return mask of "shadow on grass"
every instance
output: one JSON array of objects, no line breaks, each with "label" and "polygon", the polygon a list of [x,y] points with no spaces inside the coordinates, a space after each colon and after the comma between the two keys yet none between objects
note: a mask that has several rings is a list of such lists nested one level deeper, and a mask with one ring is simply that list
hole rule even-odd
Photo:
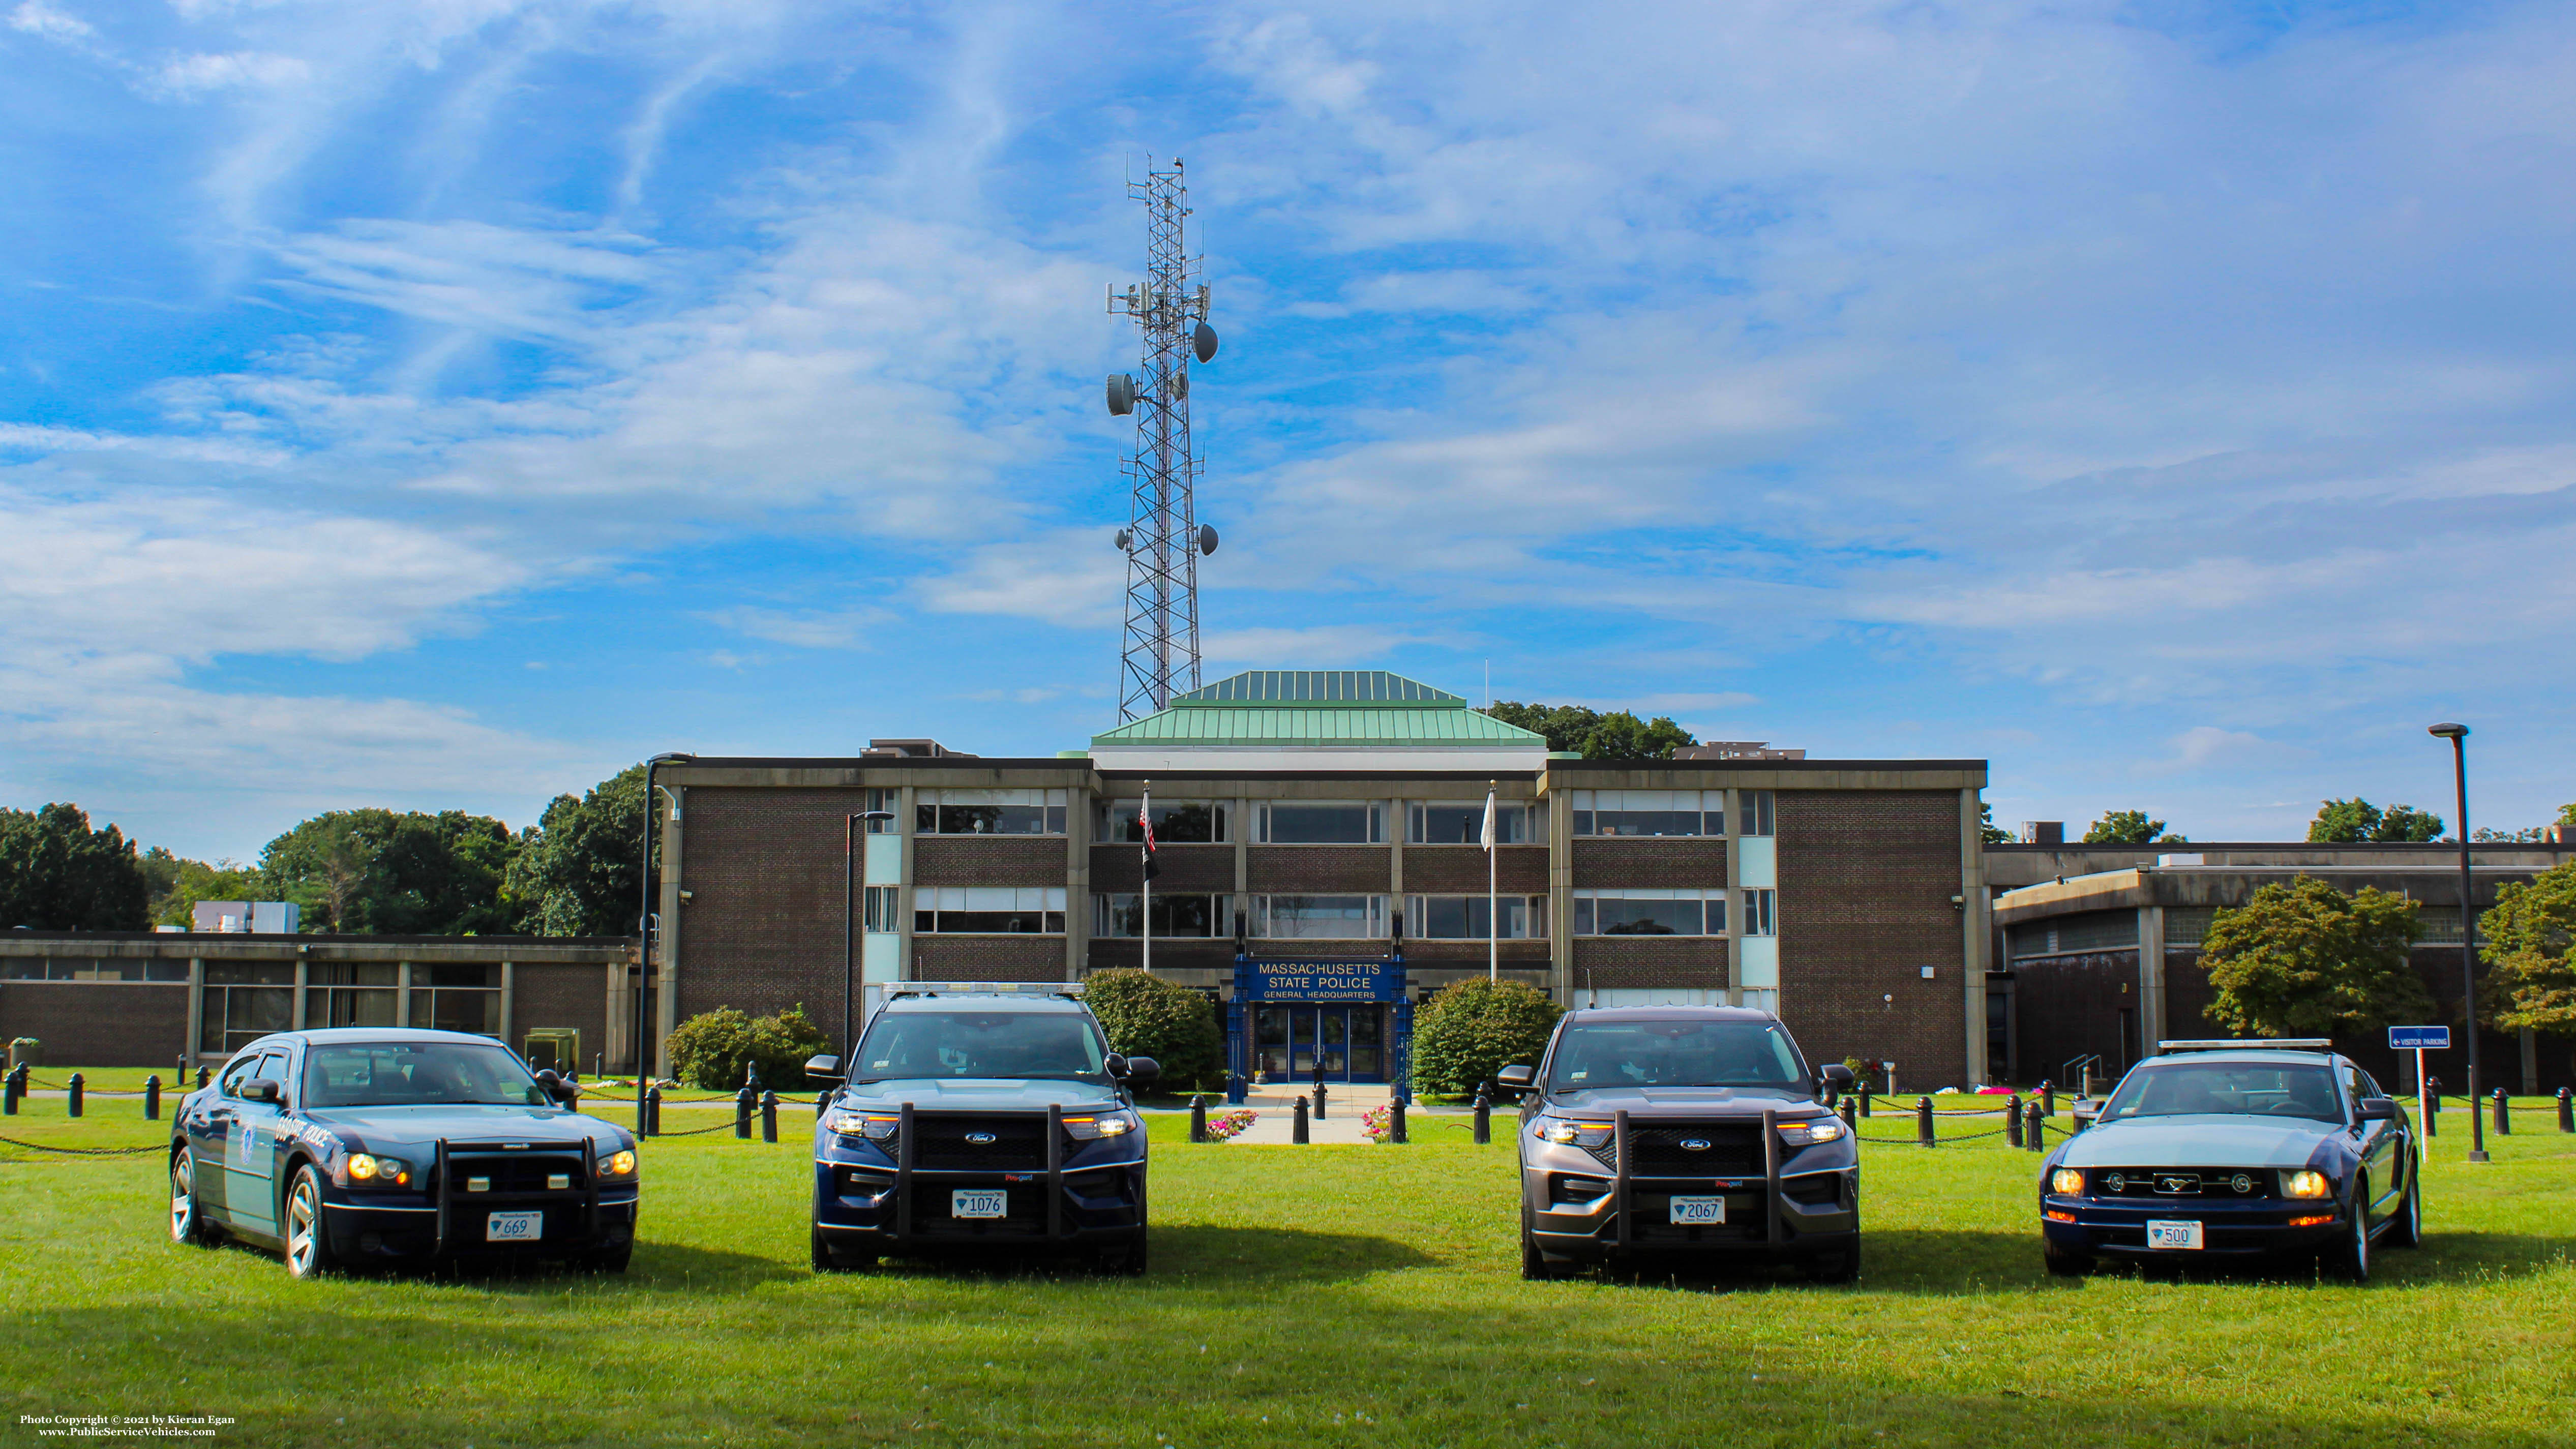
[{"label": "shadow on grass", "polygon": [[[1386,1237],[1281,1228],[1158,1224],[1151,1229],[1152,1268],[1147,1281],[1188,1278],[1194,1288],[1243,1283],[1265,1287],[1316,1286],[1355,1280],[1379,1272],[1433,1265],[1436,1260],[1406,1243]],[[958,1278],[1083,1276],[1090,1270],[1085,1255],[1014,1248],[961,1247],[890,1259],[876,1271],[904,1276]]]}]

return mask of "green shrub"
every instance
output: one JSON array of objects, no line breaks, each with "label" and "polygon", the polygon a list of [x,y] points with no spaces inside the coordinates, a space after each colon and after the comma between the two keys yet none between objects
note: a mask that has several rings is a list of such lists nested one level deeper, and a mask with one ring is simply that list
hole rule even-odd
[{"label": "green shrub", "polygon": [[1421,1005],[1414,1029],[1411,1065],[1412,1086],[1419,1094],[1468,1095],[1507,1064],[1537,1064],[1562,1010],[1545,992],[1521,982],[1471,979],[1446,988]]},{"label": "green shrub", "polygon": [[1168,1091],[1215,1090],[1222,1086],[1222,1036],[1217,1024],[1214,1004],[1204,993],[1137,970],[1119,969],[1094,972],[1085,979],[1084,1000],[1101,1023],[1111,1049],[1123,1055],[1151,1057],[1162,1070],[1156,1089]]},{"label": "green shrub", "polygon": [[746,1067],[757,1066],[761,1085],[770,1090],[795,1091],[810,1086],[802,1067],[807,1058],[836,1050],[831,1041],[799,1005],[756,1020],[739,1010],[724,1006],[684,1021],[669,1037],[668,1048],[675,1077],[691,1086],[705,1090],[734,1091],[745,1085]]}]

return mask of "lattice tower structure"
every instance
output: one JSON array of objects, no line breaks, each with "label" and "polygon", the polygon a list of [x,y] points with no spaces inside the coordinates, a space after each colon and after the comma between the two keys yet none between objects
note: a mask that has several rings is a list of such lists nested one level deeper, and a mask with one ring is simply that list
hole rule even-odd
[{"label": "lattice tower structure", "polygon": [[1122,469],[1132,488],[1120,687],[1120,718],[1129,721],[1165,708],[1173,697],[1201,684],[1197,568],[1200,554],[1194,504],[1195,485],[1205,460],[1194,450],[1188,399],[1193,330],[1209,316],[1210,292],[1185,244],[1187,201],[1183,162],[1176,157],[1169,170],[1148,170],[1145,180],[1129,182],[1130,196],[1145,203],[1148,220],[1148,279],[1108,298],[1110,312],[1135,318],[1143,338],[1136,400],[1136,441]]}]

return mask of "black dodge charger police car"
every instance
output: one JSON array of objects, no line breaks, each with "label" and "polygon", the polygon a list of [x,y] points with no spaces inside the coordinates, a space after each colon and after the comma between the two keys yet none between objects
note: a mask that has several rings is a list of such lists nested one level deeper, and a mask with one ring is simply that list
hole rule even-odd
[{"label": "black dodge charger police car", "polygon": [[1519,1130],[1523,1277],[1549,1279],[1585,1263],[1624,1262],[1652,1255],[1796,1262],[1820,1281],[1848,1281],[1859,1272],[1858,1155],[1845,1125],[1820,1099],[1824,1090],[1849,1085],[1853,1074],[1839,1063],[1812,1071],[1779,1019],[1763,1011],[1734,1008],[1673,1006],[1577,1010],[1563,1017],[1539,1065],[1505,1067],[1498,1077],[1504,1087],[1526,1089]]},{"label": "black dodge charger police car", "polygon": [[640,1194],[635,1140],[620,1128],[572,1109],[578,1091],[549,1072],[531,1074],[515,1052],[485,1036],[426,1030],[333,1029],[276,1034],[257,1039],[231,1058],[216,1080],[180,1100],[170,1150],[169,1230],[174,1241],[202,1244],[230,1236],[281,1250],[290,1274],[306,1279],[343,1266],[384,1265],[469,1254],[547,1255],[623,1272],[631,1253]]},{"label": "black dodge charger police car", "polygon": [[822,1055],[807,1062],[807,1075],[844,1080],[815,1124],[811,1260],[817,1272],[863,1268],[888,1254],[1029,1249],[1088,1253],[1108,1271],[1139,1275],[1147,1270],[1147,1143],[1128,1089],[1160,1075],[1155,1061],[1110,1053],[1100,1025],[1079,1000],[1080,987],[1060,984],[906,982],[867,1025],[850,1063]]},{"label": "black dodge charger police car", "polygon": [[2045,1263],[2051,1272],[2074,1276],[2104,1257],[2181,1264],[2309,1254],[2345,1278],[2367,1280],[2375,1244],[2414,1247],[2422,1232],[2418,1145],[2408,1115],[2355,1063],[2317,1040],[2170,1042],[2130,1071],[2099,1108],[2077,1107],[2078,1131],[2045,1159],[2039,1186]]}]

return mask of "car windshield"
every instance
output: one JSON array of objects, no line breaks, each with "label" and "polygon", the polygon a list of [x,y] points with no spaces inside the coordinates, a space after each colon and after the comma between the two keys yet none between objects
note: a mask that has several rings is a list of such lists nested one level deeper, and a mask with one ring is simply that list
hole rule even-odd
[{"label": "car windshield", "polygon": [[863,1036],[854,1082],[924,1078],[1002,1078],[1107,1081],[1104,1044],[1088,1017],[1070,1012],[896,1011],[881,1013]]},{"label": "car windshield", "polygon": [[2128,1075],[2105,1105],[2100,1116],[2105,1120],[2148,1117],[2220,1114],[2278,1116],[2340,1123],[2343,1116],[2329,1071],[2325,1066],[2199,1062],[2142,1067]]},{"label": "car windshield", "polygon": [[397,1042],[315,1045],[307,1049],[303,1102],[313,1108],[457,1104],[548,1106],[554,1105],[517,1058],[501,1045],[451,1042]]},{"label": "car windshield", "polygon": [[1641,1086],[1766,1088],[1805,1091],[1808,1078],[1795,1047],[1777,1023],[1758,1021],[1651,1020],[1635,1022],[1568,1025],[1551,1061],[1550,1086],[1556,1092]]}]

